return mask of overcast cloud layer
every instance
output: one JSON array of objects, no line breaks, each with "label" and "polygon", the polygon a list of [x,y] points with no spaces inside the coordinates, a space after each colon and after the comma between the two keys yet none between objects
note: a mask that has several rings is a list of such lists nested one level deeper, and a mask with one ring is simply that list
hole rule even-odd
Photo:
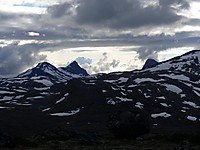
[{"label": "overcast cloud layer", "polygon": [[[172,0],[168,1],[164,0],[154,1],[149,1],[149,5],[141,2],[137,0],[101,0],[102,1],[96,0],[83,0],[85,1],[80,1],[75,18],[78,23],[95,25],[106,26],[113,28],[135,28],[145,26],[153,26],[166,25],[174,23],[182,19],[182,16],[176,14],[181,9],[189,9],[189,4],[184,0]],[[173,8],[170,6],[177,6],[177,8]]]},{"label": "overcast cloud layer", "polygon": [[[79,0],[41,1],[37,0],[29,2],[28,0],[23,3],[17,3],[18,6],[28,7],[31,9],[36,9],[42,12],[37,13],[25,11],[15,12],[11,9],[3,9],[4,5],[16,4],[16,1],[12,0],[0,4],[0,17],[1,21],[0,28],[1,45],[0,52],[0,74],[5,75],[19,73],[41,61],[45,61],[48,57],[44,55],[44,52],[53,52],[64,49],[79,47],[77,54],[84,51],[80,49],[80,47],[87,47],[101,47],[133,47],[120,50],[126,52],[133,51],[138,53],[137,58],[142,61],[150,57],[158,59],[158,53],[169,49],[178,48],[190,47],[194,49],[199,49],[200,41],[200,28],[199,26],[200,18],[191,15],[191,1],[187,0]],[[115,68],[120,66],[120,60],[113,58],[109,62],[107,53],[103,52],[99,55],[99,59],[95,61],[91,58],[85,58],[81,56],[77,56],[77,61],[94,73],[96,72],[107,71],[111,68]]]}]

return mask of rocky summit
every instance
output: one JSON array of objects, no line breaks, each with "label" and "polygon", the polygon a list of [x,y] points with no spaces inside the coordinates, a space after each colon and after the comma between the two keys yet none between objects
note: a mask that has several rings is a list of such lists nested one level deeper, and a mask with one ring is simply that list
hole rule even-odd
[{"label": "rocky summit", "polygon": [[150,132],[157,133],[173,133],[178,132],[183,133],[196,133],[200,131],[200,118],[199,114],[200,104],[200,50],[195,50],[185,54],[157,64],[146,69],[123,72],[116,72],[105,74],[88,75],[85,70],[80,68],[77,63],[73,63],[69,67],[63,68],[57,68],[48,63],[41,63],[35,67],[13,78],[0,78],[0,131],[12,136],[27,136],[34,135],[57,128],[61,129],[67,128],[67,130],[85,132],[98,132],[102,134],[108,132],[107,123],[111,115],[118,111],[128,111],[141,113],[146,117],[150,124]]},{"label": "rocky summit", "polygon": [[156,60],[152,59],[147,59],[142,69],[145,69],[153,67],[157,65],[158,63]]}]

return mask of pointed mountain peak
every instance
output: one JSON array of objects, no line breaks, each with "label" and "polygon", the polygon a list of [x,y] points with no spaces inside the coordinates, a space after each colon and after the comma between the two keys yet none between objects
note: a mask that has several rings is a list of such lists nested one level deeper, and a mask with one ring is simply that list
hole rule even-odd
[{"label": "pointed mountain peak", "polygon": [[61,67],[61,69],[67,72],[74,74],[86,76],[89,75],[85,69],[81,68],[77,62],[75,61],[71,62],[68,66],[65,67]]},{"label": "pointed mountain peak", "polygon": [[56,69],[56,67],[51,64],[47,62],[40,62],[42,63],[38,63],[38,66],[37,64],[36,68],[40,69],[44,70],[42,69],[48,68],[52,68]]},{"label": "pointed mountain peak", "polygon": [[53,78],[57,78],[56,75],[58,75],[58,69],[54,66],[51,64],[47,62],[42,62],[38,63],[36,67],[32,67],[34,68],[28,70],[24,72],[17,76],[20,77],[30,77],[28,78],[39,76],[45,76]]},{"label": "pointed mountain peak", "polygon": [[150,58],[148,59],[147,59],[142,69],[145,69],[153,67],[157,65],[159,63],[157,61],[151,58]]},{"label": "pointed mountain peak", "polygon": [[81,68],[77,62],[75,61],[71,62],[68,66],[73,67],[80,67]]}]

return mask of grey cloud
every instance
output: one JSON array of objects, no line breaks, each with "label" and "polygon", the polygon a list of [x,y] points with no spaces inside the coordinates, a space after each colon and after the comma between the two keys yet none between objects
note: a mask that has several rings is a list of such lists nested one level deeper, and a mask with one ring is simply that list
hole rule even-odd
[{"label": "grey cloud", "polygon": [[143,60],[143,61],[148,58],[152,58],[157,59],[158,55],[157,53],[160,51],[165,50],[167,50],[162,48],[164,47],[160,46],[161,47],[157,46],[154,46],[154,48],[150,47],[144,47],[146,46],[139,48],[137,51],[137,52],[139,55],[139,59]]},{"label": "grey cloud", "polygon": [[40,61],[41,61],[45,60],[46,56],[38,54],[38,51],[35,51],[35,48],[31,47],[30,45],[28,46],[21,46],[16,43],[14,43],[2,48],[0,48],[0,61],[1,59],[0,66],[0,74],[3,75],[7,75],[19,73],[25,69],[34,65]]},{"label": "grey cloud", "polygon": [[53,16],[51,17],[61,17],[65,15],[71,15],[72,13],[71,9],[73,6],[73,5],[67,2],[64,3],[55,5],[48,7],[47,12]]},{"label": "grey cloud", "polygon": [[[198,35],[198,33],[188,32],[180,32],[182,33],[177,33],[173,36],[168,36],[163,34],[151,37],[149,37],[140,44],[142,46],[139,48],[134,50],[139,54],[139,58],[143,60],[144,60],[151,57],[152,59],[152,57],[156,59],[158,55],[158,52],[166,50],[172,48],[190,47],[194,47],[196,49],[200,49],[200,38]],[[142,40],[143,39],[139,40],[142,41]],[[190,50],[189,48],[188,51]]]},{"label": "grey cloud", "polygon": [[175,6],[179,9],[188,9],[190,7],[189,2],[189,0],[159,0],[159,3],[162,7],[166,7]]},{"label": "grey cloud", "polygon": [[[130,34],[124,34],[118,35],[118,40],[114,42],[116,42],[119,44],[128,46],[132,45],[137,46],[139,47],[130,48],[125,50],[123,49],[121,50],[125,52],[128,51],[134,51],[138,53],[139,55],[139,59],[143,60],[143,61],[148,58],[152,58],[157,59],[158,55],[158,52],[173,48],[192,47],[195,49],[200,49],[200,38],[199,36],[200,32],[194,31],[196,32],[179,32],[174,35],[169,35],[161,34],[149,36],[147,35],[136,36],[134,37]],[[193,49],[188,49],[188,51],[191,50]]]},{"label": "grey cloud", "polygon": [[[83,0],[85,1],[80,1],[80,2],[77,8],[76,13],[77,14],[75,17],[76,21],[81,24],[86,24],[98,26],[104,26],[114,28],[135,28],[143,26],[147,26],[151,25],[152,26],[167,25],[176,22],[182,18],[182,16],[178,16],[176,12],[180,9],[186,9],[189,7],[189,3],[185,0],[159,0],[159,5],[152,6],[150,5],[146,7],[142,7],[139,0],[122,0],[124,1],[118,0]],[[174,5],[175,6],[180,6],[175,8],[170,7]]]},{"label": "grey cloud", "polygon": [[94,73],[100,73],[104,72],[108,71],[106,72],[110,71],[111,68],[115,68],[121,63],[118,60],[114,59],[110,62],[109,60],[108,62],[108,57],[106,52],[105,52],[101,55],[104,56],[97,61],[98,62],[94,62],[91,64],[84,64],[81,66],[87,70],[89,74]]},{"label": "grey cloud", "polygon": [[21,21],[25,21],[23,22],[27,21],[28,18],[30,20],[31,17],[31,20],[36,20],[40,18],[40,15],[36,14],[30,14],[16,13],[12,13],[1,11],[0,12],[1,25],[3,24],[1,23],[6,23],[8,21],[13,21],[17,24]]},{"label": "grey cloud", "polygon": [[186,25],[195,26],[199,26],[200,22],[200,19],[190,19],[188,20],[182,24]]},{"label": "grey cloud", "polygon": [[0,11],[0,17],[1,21],[4,21],[12,19],[13,17],[11,14],[3,12]]}]

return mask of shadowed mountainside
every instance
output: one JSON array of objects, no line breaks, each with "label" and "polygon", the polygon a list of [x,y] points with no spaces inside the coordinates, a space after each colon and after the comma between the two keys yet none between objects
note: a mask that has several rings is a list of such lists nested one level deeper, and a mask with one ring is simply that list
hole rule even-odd
[{"label": "shadowed mountainside", "polygon": [[0,130],[12,135],[23,136],[28,136],[58,127],[70,130],[107,133],[106,123],[111,115],[117,111],[125,111],[129,110],[143,113],[149,120],[151,124],[151,128],[153,132],[164,133],[182,132],[189,133],[197,133],[200,129],[200,120],[199,113],[200,103],[199,99],[200,93],[200,51],[195,50],[156,65],[150,68],[135,71],[123,72],[115,72],[107,74],[88,75],[84,70],[76,72],[73,67],[80,69],[74,61],[71,66],[64,69],[55,67],[48,63],[42,63],[24,73],[14,78],[0,79],[0,118],[1,122],[0,126]]}]

